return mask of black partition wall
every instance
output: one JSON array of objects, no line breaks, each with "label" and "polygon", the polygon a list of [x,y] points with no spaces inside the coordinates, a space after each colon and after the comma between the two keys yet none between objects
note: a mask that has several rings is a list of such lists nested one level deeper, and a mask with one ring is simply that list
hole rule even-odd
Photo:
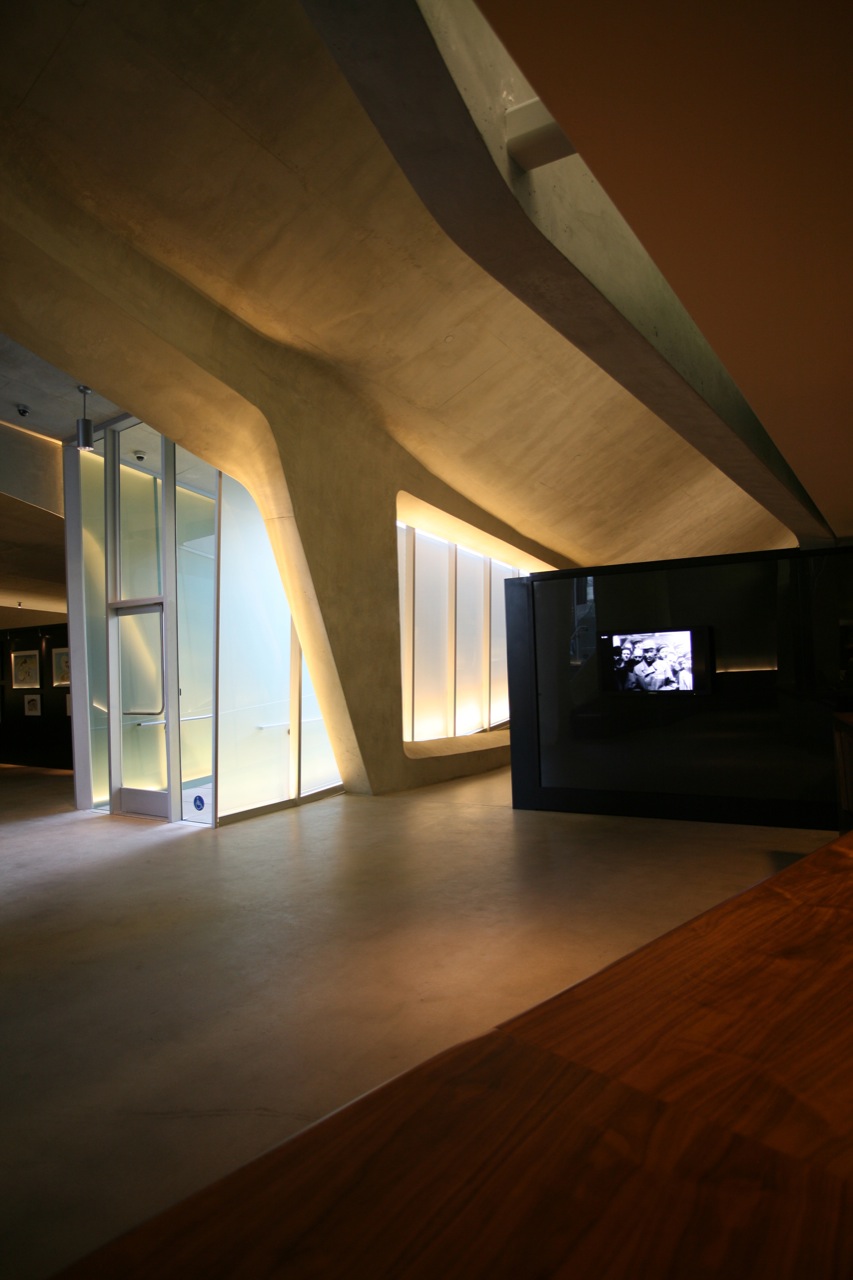
[{"label": "black partition wall", "polygon": [[853,710],[853,551],[845,548],[717,557],[537,574],[506,582],[514,806],[518,807],[839,829],[833,730],[836,714]]}]

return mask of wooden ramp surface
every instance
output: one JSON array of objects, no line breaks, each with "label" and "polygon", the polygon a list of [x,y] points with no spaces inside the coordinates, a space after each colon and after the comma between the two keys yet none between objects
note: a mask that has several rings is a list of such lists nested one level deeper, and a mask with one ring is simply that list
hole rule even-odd
[{"label": "wooden ramp surface", "polygon": [[65,1277],[151,1278],[380,1277],[569,1277],[573,1280],[741,1280],[851,1280],[853,1269],[853,842],[848,836],[475,1041],[453,1048],[354,1103],[67,1270]]}]

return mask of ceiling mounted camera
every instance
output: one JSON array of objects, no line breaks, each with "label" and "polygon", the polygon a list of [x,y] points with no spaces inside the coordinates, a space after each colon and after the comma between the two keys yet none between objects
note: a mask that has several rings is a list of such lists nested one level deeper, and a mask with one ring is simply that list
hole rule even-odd
[{"label": "ceiling mounted camera", "polygon": [[146,454],[143,450],[134,450],[133,455],[134,459],[139,463],[145,462]]},{"label": "ceiling mounted camera", "polygon": [[29,406],[25,404],[19,404],[16,406],[18,414],[22,417],[27,417],[30,412]]}]

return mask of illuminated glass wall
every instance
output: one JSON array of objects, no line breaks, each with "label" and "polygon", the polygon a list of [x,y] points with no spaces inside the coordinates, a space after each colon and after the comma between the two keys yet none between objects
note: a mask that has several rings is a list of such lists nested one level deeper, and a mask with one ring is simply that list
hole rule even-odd
[{"label": "illuminated glass wall", "polygon": [[176,446],[176,522],[180,744],[182,791],[182,812],[184,819],[208,824],[214,819],[215,659],[217,568],[217,507],[219,472]]},{"label": "illuminated glass wall", "polygon": [[[73,451],[66,461],[78,485],[83,568],[76,600],[69,591],[69,611],[78,610],[85,639],[85,678],[72,685],[74,715],[86,717],[86,752],[77,752],[75,768],[89,768],[90,802],[100,807],[207,823],[280,804],[341,785],[341,779],[296,633],[264,522],[250,494],[238,483],[166,441],[144,423],[117,430],[90,453]],[[171,735],[177,735],[178,751],[166,747]]]},{"label": "illuminated glass wall", "polygon": [[342,785],[340,775],[299,642],[264,521],[250,494],[232,478],[222,475],[220,511],[218,812],[220,817],[277,804]]},{"label": "illuminated glass wall", "polygon": [[412,742],[472,734],[507,722],[508,716],[504,580],[519,573],[518,569],[409,526],[398,524],[398,552],[404,740]]},{"label": "illuminated glass wall", "polygon": [[490,697],[492,724],[509,719],[507,659],[506,614],[504,584],[507,578],[518,576],[518,571],[503,563],[492,561],[490,565]]},{"label": "illuminated glass wall", "polygon": [[290,683],[291,615],[262,517],[250,495],[238,482],[223,476],[221,508],[219,722],[219,814],[223,816],[292,799],[289,759],[291,730]]},{"label": "illuminated glass wall", "polygon": [[[110,798],[109,771],[107,653],[105,555],[104,460],[101,445],[99,452],[83,452],[78,455],[79,465],[80,504],[82,515],[82,581],[83,599],[79,603],[83,613],[86,642],[86,666],[88,685],[88,706],[82,707],[75,700],[75,713],[87,714],[92,803],[99,808],[108,807]],[[77,603],[69,598],[69,610]],[[72,682],[72,696],[77,692]]]},{"label": "illuminated glass wall", "polygon": [[488,635],[487,596],[485,580],[486,558],[477,553],[458,546],[456,553],[455,697],[455,732],[458,736],[473,733],[490,727],[487,639]]},{"label": "illuminated glass wall", "polygon": [[415,531],[415,575],[413,657],[413,738],[418,741],[453,736],[453,690],[451,649],[451,548],[449,544],[428,534]]}]

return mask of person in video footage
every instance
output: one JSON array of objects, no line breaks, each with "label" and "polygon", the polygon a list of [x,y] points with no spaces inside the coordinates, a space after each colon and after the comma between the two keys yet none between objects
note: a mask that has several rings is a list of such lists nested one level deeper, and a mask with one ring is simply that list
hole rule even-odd
[{"label": "person in video footage", "polygon": [[669,651],[666,645],[661,646],[662,655],[659,651],[658,645],[650,638],[642,643],[642,658],[633,671],[634,683],[629,687],[648,692],[656,692],[664,690],[674,690],[679,686],[669,659]]},{"label": "person in video footage", "polygon": [[677,656],[673,664],[673,669],[676,676],[678,690],[684,692],[692,691],[693,687],[693,680],[692,671],[688,662],[683,656]]},{"label": "person in video footage", "polygon": [[634,682],[631,686],[640,691],[652,692],[658,690],[657,661],[657,649],[653,642],[649,640],[642,645],[640,660],[634,668]]},{"label": "person in video footage", "polygon": [[658,646],[657,653],[657,667],[660,680],[659,689],[663,691],[675,690],[679,688],[679,683],[671,650],[667,644],[663,643]]},{"label": "person in video footage", "polygon": [[613,662],[613,668],[616,687],[620,690],[627,690],[634,687],[634,670],[636,663],[633,644],[626,638],[623,642],[620,649]]}]

